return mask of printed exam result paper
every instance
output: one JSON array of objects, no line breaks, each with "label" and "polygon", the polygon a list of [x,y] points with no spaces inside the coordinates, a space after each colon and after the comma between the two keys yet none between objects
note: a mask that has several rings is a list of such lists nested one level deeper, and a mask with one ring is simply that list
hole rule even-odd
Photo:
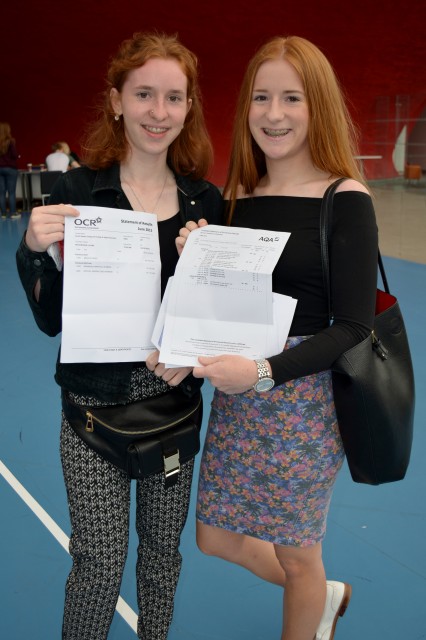
[{"label": "printed exam result paper", "polygon": [[272,295],[272,272],[291,234],[284,232],[273,232],[254,229],[208,225],[190,232],[160,313],[162,332],[157,324],[152,341],[160,346],[160,361],[178,366],[196,366],[200,355],[236,354],[251,358],[266,357],[282,350],[290,327],[297,301],[287,296]]},{"label": "printed exam result paper", "polygon": [[157,218],[155,214],[99,207],[76,206],[80,213],[79,218],[65,218],[63,311],[62,322],[61,362],[120,362],[143,361],[154,348],[150,340],[160,306],[160,287],[161,265],[159,248]]}]

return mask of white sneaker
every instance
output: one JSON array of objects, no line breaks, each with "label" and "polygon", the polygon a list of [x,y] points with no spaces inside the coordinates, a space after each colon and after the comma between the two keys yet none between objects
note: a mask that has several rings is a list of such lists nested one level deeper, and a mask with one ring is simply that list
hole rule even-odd
[{"label": "white sneaker", "polygon": [[345,583],[334,581],[327,581],[327,591],[326,602],[323,615],[314,640],[333,640],[338,617],[343,616],[350,601],[352,589],[350,585]]}]

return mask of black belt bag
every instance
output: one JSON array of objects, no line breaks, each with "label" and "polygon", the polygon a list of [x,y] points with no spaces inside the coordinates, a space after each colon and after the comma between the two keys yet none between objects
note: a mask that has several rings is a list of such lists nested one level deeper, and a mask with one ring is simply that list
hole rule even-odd
[{"label": "black belt bag", "polygon": [[162,395],[123,405],[102,406],[98,407],[79,405],[72,401],[66,392],[62,392],[62,407],[65,417],[73,429],[86,444],[104,458],[128,473],[131,478],[140,479],[156,473],[164,472],[167,485],[174,484],[178,477],[181,464],[193,458],[200,449],[200,432],[202,417],[202,401],[201,392],[189,398],[179,389],[175,389]]}]

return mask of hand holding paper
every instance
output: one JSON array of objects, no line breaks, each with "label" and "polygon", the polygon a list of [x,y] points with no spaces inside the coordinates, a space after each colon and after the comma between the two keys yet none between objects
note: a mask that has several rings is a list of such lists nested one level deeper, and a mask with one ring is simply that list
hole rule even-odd
[{"label": "hand holding paper", "polygon": [[154,341],[160,349],[160,361],[174,363],[183,366],[196,366],[200,355],[214,356],[222,354],[234,354],[253,359],[278,353],[283,348],[293,316],[296,303],[292,298],[272,293],[272,272],[289,237],[288,233],[209,225],[191,232],[188,238],[160,312],[162,318],[157,327]]},{"label": "hand holding paper", "polygon": [[229,394],[235,394],[242,393],[252,388],[258,379],[257,367],[254,361],[245,357],[232,355],[222,355],[211,358],[200,356],[199,361],[202,366],[195,367],[193,371],[194,378],[208,378],[213,386],[223,392]]}]

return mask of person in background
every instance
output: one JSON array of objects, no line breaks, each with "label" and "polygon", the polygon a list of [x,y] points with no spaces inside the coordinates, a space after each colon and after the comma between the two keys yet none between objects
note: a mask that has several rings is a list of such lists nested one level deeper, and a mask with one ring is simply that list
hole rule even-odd
[{"label": "person in background", "polygon": [[68,156],[63,150],[60,142],[52,144],[52,151],[46,158],[46,167],[48,171],[59,171],[66,172],[68,169],[70,161]]},{"label": "person in background", "polygon": [[[344,455],[335,412],[330,368],[337,357],[369,336],[373,326],[377,276],[378,235],[372,200],[355,162],[355,131],[332,67],[320,50],[306,39],[295,37],[276,37],[264,45],[250,61],[242,84],[236,113],[229,171],[224,189],[229,225],[292,233],[273,273],[273,290],[299,300],[284,351],[256,361],[233,355],[198,358],[202,366],[194,368],[194,376],[211,380],[215,390],[200,471],[197,511],[197,539],[200,550],[243,566],[260,577],[284,588],[282,640],[330,640],[334,638],[337,619],[346,610],[352,590],[349,584],[326,580],[322,557],[322,547],[331,495]],[[319,223],[322,198],[328,186],[342,176],[348,178],[336,188],[330,248],[331,294],[335,319],[330,326],[321,262]],[[196,224],[192,222],[181,230],[180,247]]]},{"label": "person in background", "polygon": [[[106,89],[98,120],[90,126],[84,149],[84,166],[65,173],[54,186],[48,206],[33,208],[27,230],[17,253],[18,270],[37,324],[42,331],[52,336],[61,331],[63,275],[46,251],[51,244],[64,241],[64,217],[79,215],[73,205],[100,206],[121,209],[151,212],[157,216],[161,259],[161,294],[165,289],[168,277],[173,275],[178,258],[175,242],[180,227],[188,221],[205,217],[212,223],[219,224],[222,216],[222,198],[218,189],[204,179],[212,160],[212,147],[204,122],[198,83],[197,58],[173,36],[151,33],[137,33],[122,44],[109,65]],[[131,477],[87,447],[62,415],[61,457],[68,498],[72,531],[70,545],[73,566],[67,581],[62,639],[67,640],[102,640],[107,637],[119,594],[128,545]],[[174,596],[181,568],[180,537],[187,517],[194,463],[193,458],[181,465],[173,486],[166,486],[164,472],[137,481],[136,525],[139,541],[136,572],[139,613],[137,629],[138,637],[145,640],[166,640],[172,619]],[[190,368],[167,368],[158,362],[158,353],[153,351],[146,362],[58,364],[55,378],[62,390],[74,403],[91,406],[125,404],[170,393],[178,386],[188,395],[200,394],[200,381],[192,377]],[[145,288],[141,281],[141,296]]]},{"label": "person in background", "polygon": [[67,155],[69,159],[69,163],[68,167],[69,169],[73,168],[77,168],[81,166],[80,159],[76,153],[72,151],[67,143],[62,141],[62,142],[57,143],[59,144],[62,151]]},{"label": "person in background", "polygon": [[[16,208],[16,188],[18,176],[18,167],[17,169],[18,156],[16,148],[15,139],[12,137],[10,124],[6,122],[0,122],[0,201],[1,217],[5,220],[8,216],[11,220],[21,217]],[[7,209],[7,200],[9,205]]]}]

